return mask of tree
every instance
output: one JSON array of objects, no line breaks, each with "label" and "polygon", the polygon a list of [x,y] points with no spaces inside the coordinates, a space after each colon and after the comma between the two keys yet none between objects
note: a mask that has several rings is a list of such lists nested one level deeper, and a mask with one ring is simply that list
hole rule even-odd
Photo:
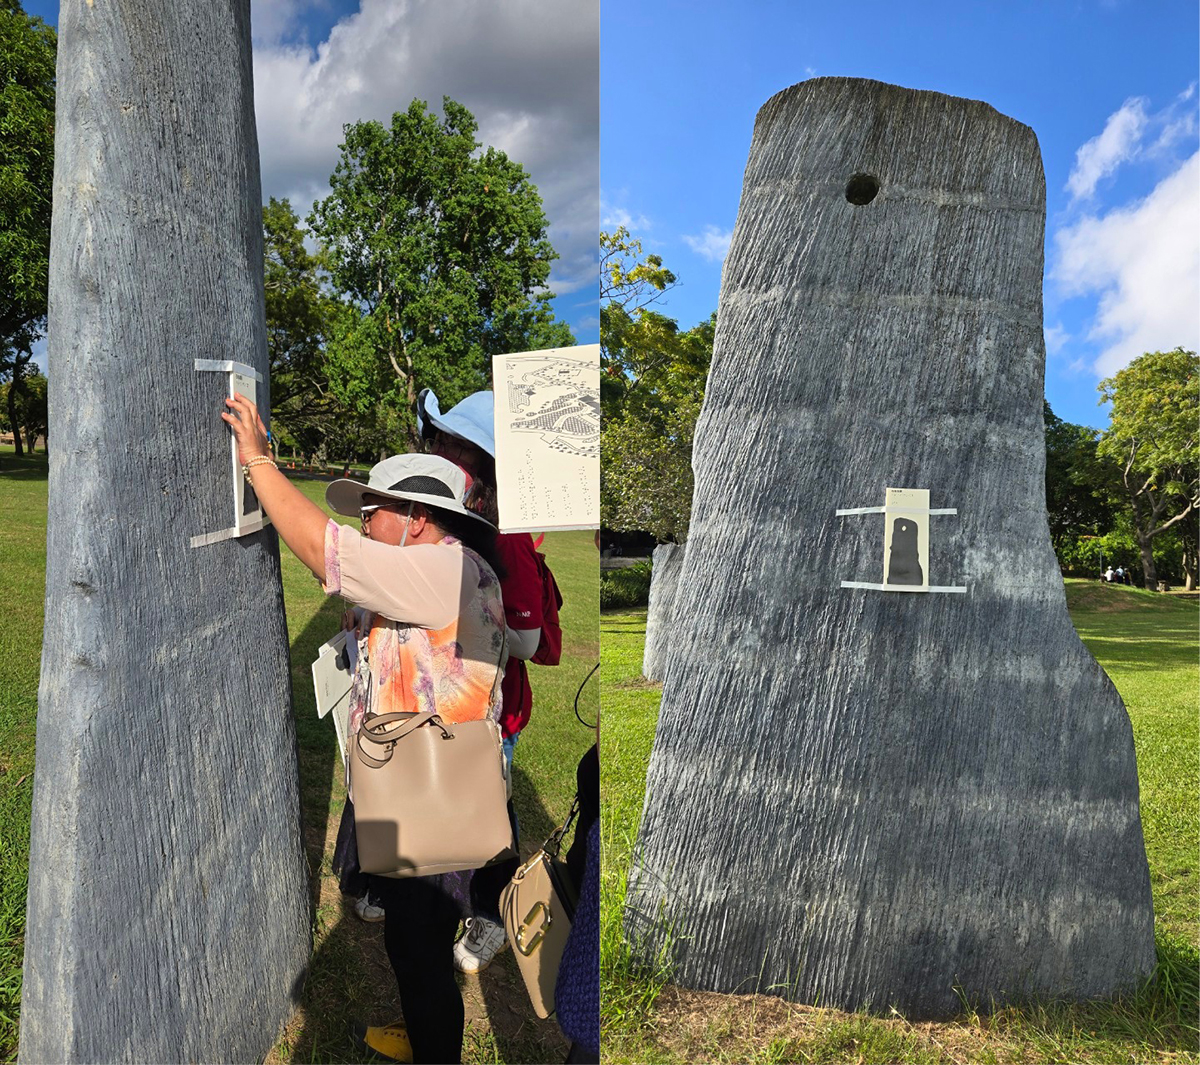
[{"label": "tree", "polygon": [[601,233],[601,292],[606,301],[601,308],[601,351],[602,459],[601,510],[603,525],[614,529],[647,531],[663,542],[682,542],[687,536],[692,493],[691,453],[694,430],[702,401],[715,330],[715,314],[692,329],[681,332],[676,322],[652,307],[678,280],[657,255],[645,255],[640,241],[621,228],[614,233]]},{"label": "tree", "polygon": [[651,532],[661,542],[684,542],[689,525],[693,485],[691,459],[694,430],[701,406],[715,331],[715,315],[688,331],[680,331],[674,321],[656,312],[643,310],[633,322],[620,309],[608,319],[618,327],[609,331],[602,382],[602,520],[608,528]]},{"label": "tree", "polygon": [[359,313],[342,321],[329,346],[334,388],[357,415],[367,416],[380,402],[395,412],[398,428],[415,437],[415,399],[421,387],[432,386],[445,406],[489,384],[491,356],[509,351],[573,344],[566,325],[554,322],[545,285],[556,253],[547,237],[547,223],[538,192],[521,165],[492,147],[479,152],[475,120],[466,108],[445,97],[441,121],[418,99],[392,117],[390,127],[371,120],[345,126],[341,158],[331,178],[331,195],[314,205],[308,224],[325,247],[331,284]]},{"label": "tree", "polygon": [[1112,528],[1114,513],[1113,491],[1117,483],[1117,472],[1111,461],[1101,458],[1097,452],[1098,432],[1087,427],[1064,422],[1054,414],[1048,402],[1044,402],[1046,461],[1046,501],[1051,537],[1055,552],[1064,571],[1071,572],[1090,555],[1081,554],[1078,542],[1081,537],[1095,536]]},{"label": "tree", "polygon": [[[1200,463],[1197,412],[1200,395],[1200,363],[1195,352],[1179,348],[1166,352],[1148,352],[1098,385],[1103,400],[1112,403],[1110,427],[1102,434],[1098,451],[1118,464],[1123,494],[1131,512],[1147,589],[1158,586],[1152,543],[1156,536],[1186,521],[1200,505]],[[1194,582],[1195,558],[1190,563]]]},{"label": "tree", "polygon": [[[329,435],[344,441],[344,426],[350,419],[330,391],[326,373],[325,347],[343,310],[338,301],[323,291],[321,256],[310,254],[304,244],[304,231],[289,201],[271,199],[263,209],[265,305],[268,351],[270,360],[273,431],[279,438],[287,438],[306,455],[316,453]],[[344,447],[337,456],[346,457]]]},{"label": "tree", "polygon": [[0,356],[12,357],[12,349],[35,338],[46,313],[54,138],[56,32],[39,18],[26,15],[17,0],[0,0]]},{"label": "tree", "polygon": [[645,254],[640,240],[631,236],[623,225],[614,231],[600,233],[601,268],[600,273],[600,298],[610,307],[618,307],[633,318],[642,310],[659,301],[663,295],[677,284],[677,277],[663,266],[661,255]]},{"label": "tree", "polygon": [[0,384],[0,427],[13,432],[17,455],[23,454],[21,442],[22,433],[31,455],[39,437],[45,438],[47,433],[47,379],[35,365],[31,370],[23,370],[19,394],[13,387],[11,382]]}]

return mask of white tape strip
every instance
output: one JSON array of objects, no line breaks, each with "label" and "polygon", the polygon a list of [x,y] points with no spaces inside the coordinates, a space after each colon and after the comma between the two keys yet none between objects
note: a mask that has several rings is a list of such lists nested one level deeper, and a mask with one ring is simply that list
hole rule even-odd
[{"label": "white tape strip", "polygon": [[235,538],[238,534],[237,528],[229,528],[208,534],[202,534],[192,537],[190,541],[190,547],[195,548],[205,546],[228,539]]},{"label": "white tape strip", "polygon": [[189,545],[193,548],[200,547],[230,539],[251,534],[264,528],[267,523],[265,520],[257,520],[244,526],[240,530],[234,527],[207,534],[202,534],[192,537]]},{"label": "white tape strip", "polygon": [[848,516],[888,512],[897,513],[939,515],[957,515],[957,508],[949,508],[927,509],[903,507],[889,507],[879,506],[875,507],[841,509],[835,510],[835,516]]},{"label": "white tape strip", "polygon": [[935,593],[957,593],[964,594],[968,589],[964,586],[911,586],[889,585],[877,583],[846,581],[841,581],[841,587],[846,588],[868,590],[922,593],[926,592]]},{"label": "white tape strip", "polygon": [[249,365],[229,360],[217,360],[195,359],[194,364],[195,371],[236,372],[243,376],[250,377],[261,383],[263,379],[263,375]]}]

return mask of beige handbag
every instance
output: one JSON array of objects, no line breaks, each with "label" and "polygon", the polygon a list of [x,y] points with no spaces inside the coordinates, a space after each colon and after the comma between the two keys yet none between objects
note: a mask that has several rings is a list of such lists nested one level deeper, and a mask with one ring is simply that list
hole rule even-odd
[{"label": "beige handbag", "polygon": [[507,810],[503,752],[499,727],[491,718],[447,725],[435,713],[393,714],[367,716],[350,743],[349,761],[359,865],[364,872],[400,878],[479,868],[512,856],[516,852]]},{"label": "beige handbag", "polygon": [[566,820],[546,842],[543,848],[519,868],[501,894],[500,910],[507,935],[514,948],[514,955],[535,1012],[542,1018],[548,1018],[554,1011],[554,994],[557,975],[578,900],[566,866],[558,857],[562,842],[578,810],[577,796]]}]

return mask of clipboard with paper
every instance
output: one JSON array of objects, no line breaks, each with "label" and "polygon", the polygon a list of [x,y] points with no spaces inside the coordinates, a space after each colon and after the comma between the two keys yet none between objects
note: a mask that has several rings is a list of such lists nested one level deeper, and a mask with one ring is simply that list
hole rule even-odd
[{"label": "clipboard with paper", "polygon": [[358,644],[352,633],[343,629],[320,647],[317,659],[313,662],[311,667],[316,700],[318,719],[332,715],[343,762],[345,758],[351,688],[357,664]]}]

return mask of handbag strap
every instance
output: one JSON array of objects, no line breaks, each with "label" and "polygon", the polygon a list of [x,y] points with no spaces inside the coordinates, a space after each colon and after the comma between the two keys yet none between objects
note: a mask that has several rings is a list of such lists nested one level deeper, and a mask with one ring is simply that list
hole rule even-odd
[{"label": "handbag strap", "polygon": [[577,792],[574,798],[572,805],[565,820],[547,840],[542,849],[551,859],[556,858],[561,848],[562,841],[579,811],[579,797]]},{"label": "handbag strap", "polygon": [[[431,712],[421,712],[412,715],[398,712],[371,716],[364,719],[356,735],[359,756],[366,765],[376,769],[384,767],[390,760],[395,743],[427,724],[435,726],[441,730],[443,739],[454,739],[454,734],[447,729],[438,715]],[[363,739],[384,748],[378,759],[369,755],[361,744]],[[395,722],[403,722],[400,727],[389,731],[382,730]]]}]

